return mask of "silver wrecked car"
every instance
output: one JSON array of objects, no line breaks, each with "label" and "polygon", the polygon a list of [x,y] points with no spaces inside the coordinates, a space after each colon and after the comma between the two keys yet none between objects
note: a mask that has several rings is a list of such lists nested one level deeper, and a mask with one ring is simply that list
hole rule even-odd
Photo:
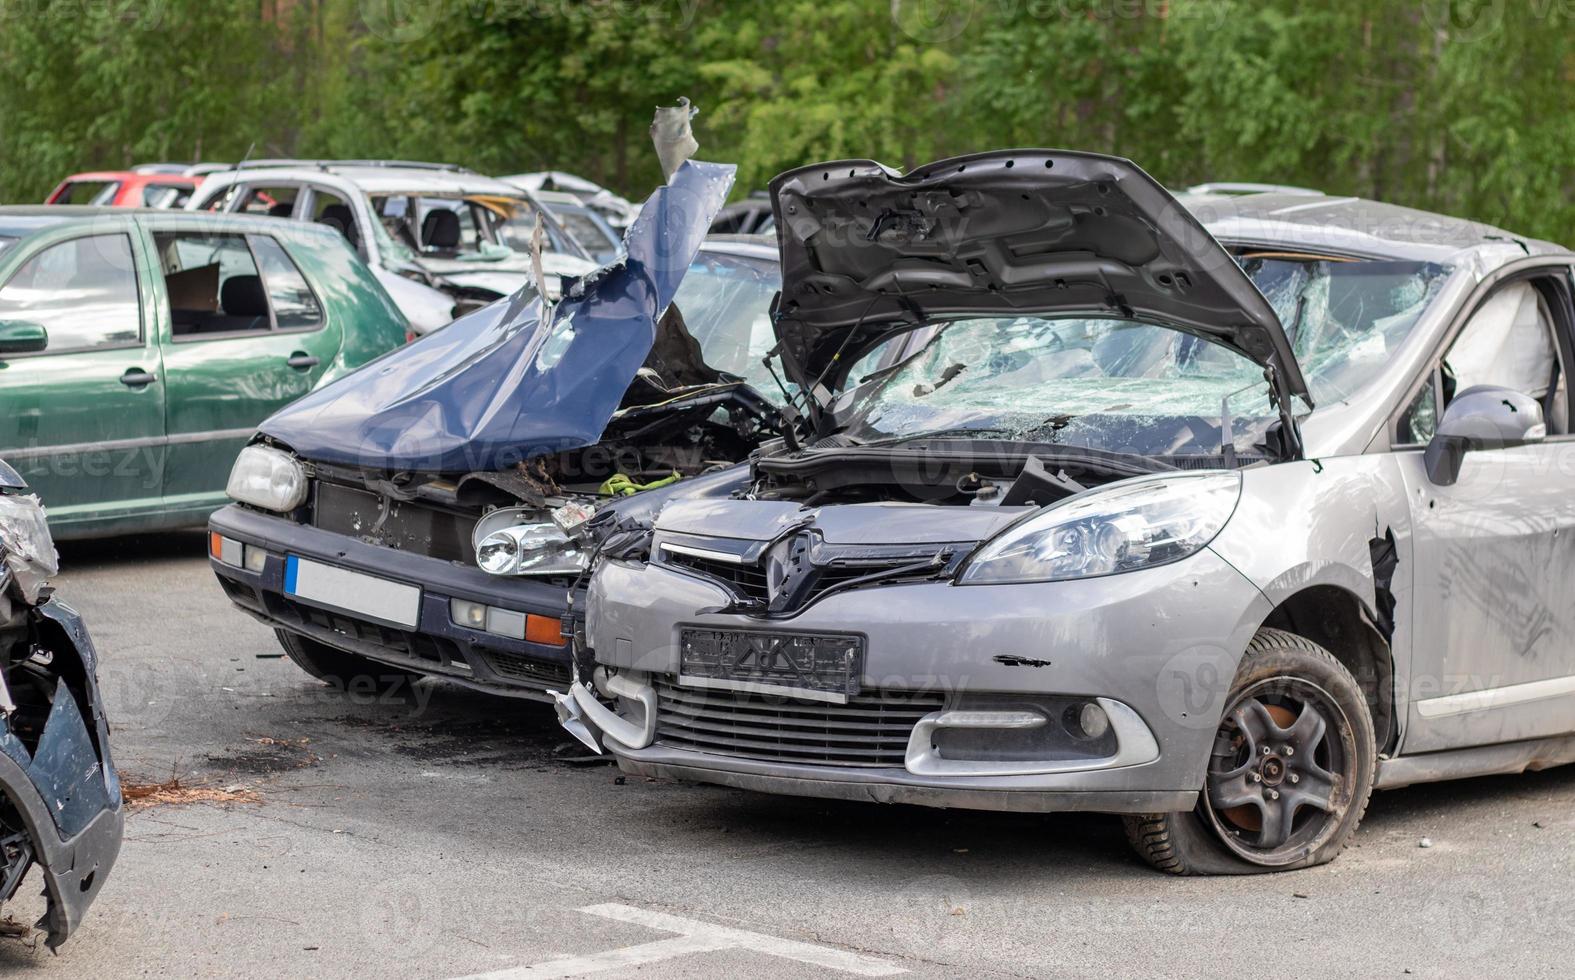
[{"label": "silver wrecked car", "polygon": [[[1374,788],[1575,761],[1575,615],[1565,597],[1575,582],[1575,446],[1568,390],[1575,327],[1570,252],[1480,225],[1371,202],[1303,195],[1174,198],[1129,161],[1082,153],[1015,149],[941,161],[902,176],[866,160],[792,170],[771,183],[784,266],[775,323],[781,367],[810,397],[798,405],[804,435],[765,447],[740,479],[697,480],[611,519],[591,581],[577,682],[558,705],[568,727],[613,751],[624,770],[789,794],[999,810],[1123,813],[1133,845],[1158,869],[1184,874],[1299,868],[1331,860],[1351,838]],[[863,351],[919,327],[929,336],[906,360],[834,395]]]}]

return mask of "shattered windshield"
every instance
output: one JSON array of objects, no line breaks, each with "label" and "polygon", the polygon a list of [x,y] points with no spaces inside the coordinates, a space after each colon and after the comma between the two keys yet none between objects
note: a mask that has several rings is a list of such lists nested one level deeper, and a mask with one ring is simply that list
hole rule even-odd
[{"label": "shattered windshield", "polygon": [[706,250],[699,252],[678,290],[674,301],[690,333],[700,345],[705,362],[715,369],[744,379],[760,394],[779,406],[783,400],[781,390],[762,362],[767,352],[776,344],[769,313],[772,298],[781,286],[777,263]]},{"label": "shattered windshield", "polygon": [[[1232,447],[1250,453],[1276,419],[1261,366],[1221,345],[1173,329],[1117,318],[1054,318],[1025,316],[966,320],[946,324],[924,348],[901,367],[855,391],[838,414],[846,434],[864,442],[901,441],[929,435],[1066,444],[1109,451],[1147,455],[1219,454],[1228,417]],[[1382,372],[1450,271],[1444,266],[1407,262],[1343,262],[1260,256],[1242,259],[1244,267],[1273,304],[1291,340],[1316,404],[1346,399]]]}]

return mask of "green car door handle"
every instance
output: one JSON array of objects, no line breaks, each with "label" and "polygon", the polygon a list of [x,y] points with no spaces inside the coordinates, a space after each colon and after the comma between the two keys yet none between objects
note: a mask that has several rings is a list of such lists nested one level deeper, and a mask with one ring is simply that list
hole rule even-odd
[{"label": "green car door handle", "polygon": [[296,351],[291,354],[286,362],[288,366],[297,370],[305,371],[320,364],[320,358],[302,351]]},{"label": "green car door handle", "polygon": [[120,382],[130,388],[144,388],[158,379],[155,373],[144,371],[143,369],[134,367],[126,370],[120,377]]}]

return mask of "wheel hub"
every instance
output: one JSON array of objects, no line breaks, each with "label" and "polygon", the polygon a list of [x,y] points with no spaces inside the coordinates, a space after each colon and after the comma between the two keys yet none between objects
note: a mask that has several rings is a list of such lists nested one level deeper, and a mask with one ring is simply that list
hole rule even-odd
[{"label": "wheel hub", "polygon": [[1229,846],[1256,860],[1280,858],[1298,851],[1300,846],[1319,839],[1339,821],[1346,758],[1326,714],[1333,706],[1321,690],[1311,686],[1305,693],[1293,688],[1254,688],[1244,692],[1230,706],[1218,735],[1209,774],[1205,803],[1216,827]]},{"label": "wheel hub", "polygon": [[1258,771],[1265,786],[1278,787],[1285,779],[1287,772],[1286,764],[1278,756],[1270,755],[1265,757],[1258,767]]}]

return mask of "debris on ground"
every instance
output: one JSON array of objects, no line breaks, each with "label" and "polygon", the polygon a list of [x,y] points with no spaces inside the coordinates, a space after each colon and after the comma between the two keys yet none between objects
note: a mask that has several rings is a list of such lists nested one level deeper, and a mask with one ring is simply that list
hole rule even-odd
[{"label": "debris on ground", "polygon": [[215,787],[202,784],[184,785],[178,777],[158,783],[138,783],[127,780],[122,781],[122,797],[130,809],[137,810],[161,806],[180,806],[200,803],[215,804],[229,804],[236,803],[261,804],[263,798],[252,789],[243,786]]},{"label": "debris on ground", "polygon": [[1433,841],[1428,837],[1424,837],[1419,840],[1418,845],[1419,848],[1431,848],[1433,845]]},{"label": "debris on ground", "polygon": [[0,922],[0,938],[28,939],[32,934],[32,927],[25,923],[17,921],[8,914]]}]

